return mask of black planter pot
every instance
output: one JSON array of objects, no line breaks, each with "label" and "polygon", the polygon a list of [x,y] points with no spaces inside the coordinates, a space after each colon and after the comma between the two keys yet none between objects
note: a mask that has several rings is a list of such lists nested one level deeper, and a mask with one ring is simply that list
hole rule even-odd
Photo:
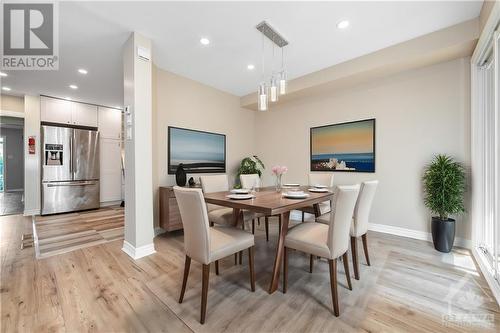
[{"label": "black planter pot", "polygon": [[182,162],[181,164],[179,164],[176,170],[175,177],[176,175],[176,184],[179,186],[185,186],[186,184],[187,178],[186,173],[184,169]]},{"label": "black planter pot", "polygon": [[437,217],[432,217],[432,227],[431,225],[432,233],[432,237],[435,249],[441,252],[447,253],[450,252],[453,246],[455,234],[455,219],[441,220]]}]

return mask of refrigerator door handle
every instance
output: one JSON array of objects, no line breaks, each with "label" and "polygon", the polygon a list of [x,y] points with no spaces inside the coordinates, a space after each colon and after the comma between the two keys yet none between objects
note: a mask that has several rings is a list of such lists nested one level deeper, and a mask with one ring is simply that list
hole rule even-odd
[{"label": "refrigerator door handle", "polygon": [[76,183],[51,183],[47,184],[47,187],[53,187],[70,186],[82,186],[95,185],[98,183],[94,182],[80,182]]}]

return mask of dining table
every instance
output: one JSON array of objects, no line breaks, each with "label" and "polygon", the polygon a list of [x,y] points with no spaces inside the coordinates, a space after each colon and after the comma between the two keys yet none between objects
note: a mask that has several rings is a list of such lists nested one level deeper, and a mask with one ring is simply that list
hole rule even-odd
[{"label": "dining table", "polygon": [[[281,224],[275,256],[272,276],[268,291],[270,295],[278,289],[280,271],[284,250],[284,244],[289,225],[291,211],[300,208],[313,205],[316,218],[321,214],[319,204],[325,201],[331,201],[333,197],[333,189],[329,187],[327,192],[311,192],[307,186],[299,186],[297,187],[283,188],[279,190],[274,187],[264,187],[254,189],[252,198],[243,200],[229,198],[230,191],[216,192],[208,193],[204,194],[205,202],[208,203],[231,208],[233,209],[233,223],[236,227],[240,222],[244,226],[242,210],[247,210],[268,216],[281,215]],[[302,191],[308,195],[301,198],[291,198],[284,196],[287,191]]]}]

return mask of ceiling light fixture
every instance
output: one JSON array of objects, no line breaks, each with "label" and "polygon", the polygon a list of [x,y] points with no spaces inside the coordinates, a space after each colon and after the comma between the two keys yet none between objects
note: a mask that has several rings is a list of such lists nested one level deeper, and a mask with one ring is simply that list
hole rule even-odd
[{"label": "ceiling light fixture", "polygon": [[254,70],[255,68],[256,67],[252,64],[248,64],[250,65],[247,65],[247,69],[250,70]]},{"label": "ceiling light fixture", "polygon": [[69,97],[64,97],[65,100],[73,100]]},{"label": "ceiling light fixture", "polygon": [[70,84],[69,87],[70,88],[75,90],[78,89],[78,86],[74,85],[75,84]]},{"label": "ceiling light fixture", "polygon": [[0,77],[6,77],[9,75],[7,73],[1,72],[0,73]]},{"label": "ceiling light fixture", "polygon": [[337,28],[340,29],[346,29],[350,24],[351,23],[347,20],[342,20],[337,23]]},{"label": "ceiling light fixture", "polygon": [[84,75],[88,74],[88,71],[84,69],[80,68],[82,69],[78,69],[78,71],[79,73]]},{"label": "ceiling light fixture", "polygon": [[204,37],[205,38],[202,38],[201,37],[200,42],[202,45],[206,45],[205,46],[210,44],[210,40],[209,39]]},{"label": "ceiling light fixture", "polygon": [[2,86],[2,90],[7,91],[11,91],[11,88],[9,87],[4,86],[3,88]]}]

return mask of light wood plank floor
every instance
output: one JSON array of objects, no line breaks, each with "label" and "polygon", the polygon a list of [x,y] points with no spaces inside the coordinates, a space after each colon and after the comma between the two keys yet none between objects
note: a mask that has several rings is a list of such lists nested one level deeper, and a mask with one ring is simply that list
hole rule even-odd
[{"label": "light wood plank floor", "polygon": [[[34,259],[33,248],[19,249],[21,235],[30,229],[31,220],[20,216],[0,217],[0,251],[1,269],[0,308],[1,332],[80,332],[84,331],[105,332],[306,332],[498,332],[500,328],[500,312],[483,277],[479,273],[468,251],[458,249],[447,255],[436,252],[430,243],[376,233],[369,233],[372,266],[368,267],[361,256],[361,281],[353,280],[353,291],[347,290],[342,265],[339,265],[339,291],[341,316],[337,319],[332,315],[327,263],[323,261],[316,262],[314,274],[308,274],[308,257],[298,252],[290,253],[288,293],[283,295],[280,290],[272,295],[267,294],[276,239],[276,228],[271,228],[271,240],[267,244],[263,231],[258,229],[256,237],[256,261],[257,289],[255,293],[250,292],[246,256],[242,266],[234,266],[233,257],[222,260],[220,277],[211,272],[208,302],[207,322],[203,326],[199,324],[201,277],[200,264],[192,263],[184,304],[177,304],[184,261],[182,232],[155,237],[156,254],[134,261],[121,251],[122,241],[114,241],[39,260]],[[470,327],[471,321],[486,317],[483,328],[477,322]]]}]

